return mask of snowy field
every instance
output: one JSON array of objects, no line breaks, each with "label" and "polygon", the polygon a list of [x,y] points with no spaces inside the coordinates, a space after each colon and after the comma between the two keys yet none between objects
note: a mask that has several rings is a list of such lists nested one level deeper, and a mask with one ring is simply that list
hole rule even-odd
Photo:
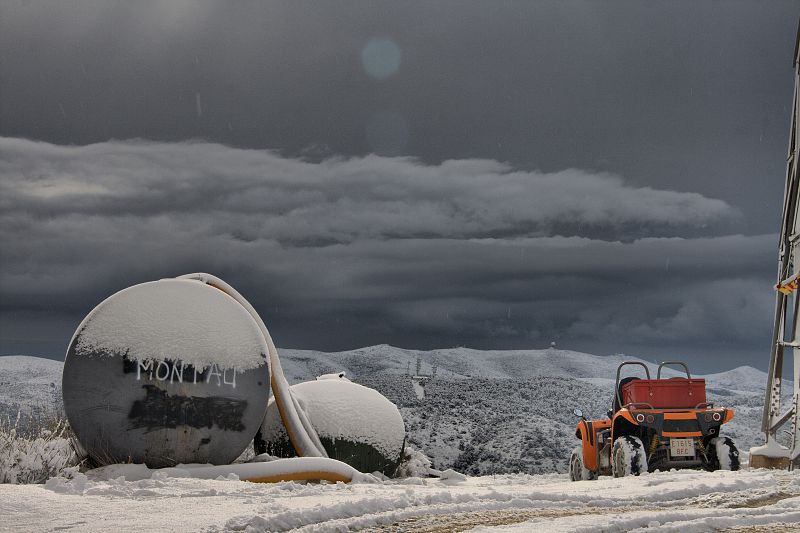
[{"label": "snowy field", "polygon": [[761,470],[711,473],[688,471],[657,473],[639,477],[571,483],[564,475],[503,475],[467,478],[455,475],[450,479],[410,479],[351,484],[249,483],[234,478],[211,480],[166,477],[163,472],[143,474],[133,468],[127,478],[100,479],[79,475],[75,480],[53,479],[45,485],[0,485],[0,531],[162,532],[175,531],[204,531],[208,532],[325,531],[535,531],[539,532],[610,531],[716,531],[742,528],[746,531],[800,531],[800,474]]},{"label": "snowy field", "polygon": [[[207,532],[334,531],[450,532],[455,531],[745,531],[751,533],[800,530],[800,474],[759,470],[715,473],[684,471],[650,474],[643,477],[571,483],[563,473],[567,456],[576,443],[571,408],[578,405],[593,416],[602,416],[610,402],[612,377],[622,356],[603,357],[554,349],[510,352],[483,352],[461,348],[420,353],[385,345],[337,353],[281,350],[290,383],[311,379],[316,375],[345,370],[353,380],[379,390],[400,407],[410,442],[432,458],[437,469],[454,468],[474,475],[469,477],[453,472],[444,479],[409,479],[338,484],[295,483],[257,484],[241,481],[234,475],[212,480],[170,476],[170,471],[155,472],[133,465],[79,474],[73,479],[54,478],[43,485],[0,485],[0,531],[203,531]],[[60,413],[61,363],[22,356],[0,358],[0,415],[11,418],[20,410],[36,417]],[[743,452],[760,439],[758,430],[765,374],[755,369],[744,367],[705,376],[712,401],[736,408],[737,416],[726,432],[735,437]]]}]

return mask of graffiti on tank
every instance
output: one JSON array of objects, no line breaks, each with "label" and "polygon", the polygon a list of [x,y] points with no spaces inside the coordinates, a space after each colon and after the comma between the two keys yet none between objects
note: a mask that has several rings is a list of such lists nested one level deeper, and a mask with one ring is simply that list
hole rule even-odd
[{"label": "graffiti on tank", "polygon": [[161,360],[149,359],[136,360],[123,357],[123,372],[135,374],[137,381],[153,381],[173,383],[187,383],[194,384],[203,383],[226,387],[236,388],[237,368],[221,368],[216,363],[212,363],[209,367],[199,370],[192,365],[179,360],[165,359]]},{"label": "graffiti on tank", "polygon": [[146,392],[145,397],[133,403],[128,414],[130,429],[144,429],[149,432],[166,428],[174,429],[180,426],[187,426],[199,429],[217,427],[223,430],[240,432],[246,429],[242,421],[248,402],[244,400],[222,397],[186,397],[178,395],[171,395],[154,385],[142,385]]}]

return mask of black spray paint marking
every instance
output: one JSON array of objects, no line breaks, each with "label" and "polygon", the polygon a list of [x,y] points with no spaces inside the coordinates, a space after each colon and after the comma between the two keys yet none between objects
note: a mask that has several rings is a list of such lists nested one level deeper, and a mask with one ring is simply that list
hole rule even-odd
[{"label": "black spray paint marking", "polygon": [[146,392],[145,398],[134,402],[128,415],[131,429],[145,428],[149,431],[166,428],[174,429],[179,426],[189,426],[195,428],[211,428],[215,425],[223,430],[242,432],[245,428],[242,420],[248,401],[222,397],[191,397],[171,395],[154,385],[143,385]]},{"label": "black spray paint marking", "polygon": [[135,373],[137,381],[141,381],[143,377],[147,380],[174,383],[206,383],[211,384],[215,383],[220,387],[224,385],[236,388],[236,379],[237,369],[233,368],[220,369],[216,363],[212,363],[209,367],[199,371],[192,365],[176,360],[169,359],[157,360],[152,359],[134,360],[123,357],[123,373]]}]

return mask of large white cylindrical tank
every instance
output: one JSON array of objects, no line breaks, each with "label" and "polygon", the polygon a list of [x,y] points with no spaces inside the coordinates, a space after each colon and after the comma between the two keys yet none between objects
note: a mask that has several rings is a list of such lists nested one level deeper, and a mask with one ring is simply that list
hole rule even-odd
[{"label": "large white cylindrical tank", "polygon": [[228,464],[239,456],[252,440],[264,417],[270,390],[265,340],[252,316],[235,300],[220,290],[199,281],[176,279],[167,279],[137,285],[118,292],[99,304],[82,322],[70,343],[63,371],[63,391],[65,411],[78,440],[94,464],[125,462],[143,462],[152,467],[171,466],[180,463]]}]

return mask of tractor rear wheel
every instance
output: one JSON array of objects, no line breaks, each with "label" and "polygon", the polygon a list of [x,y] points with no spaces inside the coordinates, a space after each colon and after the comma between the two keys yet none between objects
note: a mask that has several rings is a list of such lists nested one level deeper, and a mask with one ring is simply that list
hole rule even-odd
[{"label": "tractor rear wheel", "polygon": [[569,465],[571,481],[592,480],[597,479],[597,474],[585,468],[583,457],[583,451],[581,446],[577,446],[572,452]]},{"label": "tractor rear wheel", "polygon": [[644,447],[640,439],[633,436],[622,436],[615,440],[612,450],[612,471],[614,477],[621,477],[633,475],[637,476],[648,471],[647,460]]},{"label": "tractor rear wheel", "polygon": [[710,440],[708,446],[711,453],[710,461],[711,465],[711,470],[726,470],[735,471],[740,469],[739,451],[731,438],[727,437],[718,437]]}]

